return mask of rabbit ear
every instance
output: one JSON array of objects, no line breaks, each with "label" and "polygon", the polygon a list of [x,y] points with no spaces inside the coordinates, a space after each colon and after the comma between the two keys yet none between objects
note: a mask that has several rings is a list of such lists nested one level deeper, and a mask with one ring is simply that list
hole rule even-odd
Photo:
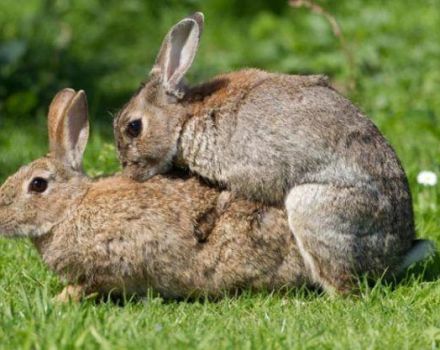
[{"label": "rabbit ear", "polygon": [[[81,171],[82,165],[82,160],[88,139],[89,132],[88,109],[87,100],[85,92],[81,90],[75,93],[66,104],[63,109],[61,117],[58,117],[54,131],[53,130],[49,133],[51,152],[56,158],[75,170]],[[70,94],[65,93],[65,99],[67,100]],[[50,118],[52,114],[49,114],[49,123],[53,122]],[[62,102],[66,101],[62,97]],[[62,90],[60,94],[64,95]],[[50,125],[49,130],[52,130]]]},{"label": "rabbit ear", "polygon": [[56,133],[57,129],[67,107],[75,95],[76,92],[72,89],[66,88],[56,94],[51,103],[49,108],[48,117],[48,131],[50,146],[51,151],[54,148],[57,141]]},{"label": "rabbit ear", "polygon": [[184,76],[189,69],[193,61],[198,48],[201,34],[203,29],[204,17],[201,12],[197,12],[192,15],[183,19],[171,28],[164,40],[151,73],[160,75],[163,87],[167,93],[180,97],[178,86]]}]

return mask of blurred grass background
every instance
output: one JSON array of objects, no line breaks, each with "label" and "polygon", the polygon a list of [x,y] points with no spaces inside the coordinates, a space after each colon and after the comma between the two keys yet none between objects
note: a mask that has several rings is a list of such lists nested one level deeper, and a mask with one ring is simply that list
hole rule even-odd
[{"label": "blurred grass background", "polygon": [[[188,77],[194,84],[219,73],[251,66],[293,74],[323,73],[329,75],[333,83],[371,117],[395,148],[408,174],[413,195],[418,235],[440,242],[440,186],[426,187],[417,183],[416,178],[420,170],[440,171],[440,0],[409,1],[355,0],[315,0],[338,21],[345,39],[345,47],[334,34],[326,18],[304,7],[292,9],[285,0],[167,0],[157,1],[135,0],[15,0],[0,2],[0,183],[21,165],[47,153],[46,112],[51,99],[58,90],[65,87],[87,90],[92,118],[92,134],[85,161],[86,170],[93,175],[111,172],[118,168],[112,140],[112,117],[146,77],[165,34],[175,22],[196,10],[204,11],[206,24],[199,53]],[[218,304],[176,304],[148,303],[149,310],[142,304],[134,304],[123,309],[110,305],[95,306],[86,304],[58,309],[49,300],[61,287],[59,281],[45,269],[27,242],[0,241],[0,301],[0,348],[4,337],[11,348],[81,347],[89,340],[92,348],[110,348],[108,341],[129,348],[130,339],[140,346],[148,344],[157,349],[172,345],[181,348],[251,348],[266,347],[311,348],[319,346],[327,348],[436,348],[440,346],[439,281],[402,283],[395,291],[383,287],[358,302],[311,297],[247,296],[237,300],[226,300]],[[438,260],[430,267],[433,277],[438,276],[440,265]]]}]

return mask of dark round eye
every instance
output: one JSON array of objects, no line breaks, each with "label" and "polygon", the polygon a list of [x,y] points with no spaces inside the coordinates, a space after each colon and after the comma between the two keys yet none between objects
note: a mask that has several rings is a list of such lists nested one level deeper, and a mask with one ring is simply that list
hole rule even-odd
[{"label": "dark round eye", "polygon": [[44,192],[47,188],[48,187],[48,183],[46,179],[39,177],[35,177],[31,182],[29,186],[29,191],[33,192],[40,193]]},{"label": "dark round eye", "polygon": [[142,130],[142,123],[141,119],[137,119],[130,122],[127,126],[126,132],[130,137],[134,138],[139,136]]}]

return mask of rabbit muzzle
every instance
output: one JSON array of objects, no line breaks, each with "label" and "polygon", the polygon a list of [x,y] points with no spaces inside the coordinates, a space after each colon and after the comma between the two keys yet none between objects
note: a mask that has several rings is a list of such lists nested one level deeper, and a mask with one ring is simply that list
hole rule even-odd
[{"label": "rabbit muzzle", "polygon": [[166,172],[171,169],[171,164],[165,163],[157,159],[151,158],[143,158],[137,161],[125,161],[122,163],[124,176],[125,175],[137,181],[145,181],[158,174]]},{"label": "rabbit muzzle", "polygon": [[8,179],[0,188],[0,208],[6,207],[11,205],[13,202],[15,197],[16,189],[15,189],[9,184]]}]

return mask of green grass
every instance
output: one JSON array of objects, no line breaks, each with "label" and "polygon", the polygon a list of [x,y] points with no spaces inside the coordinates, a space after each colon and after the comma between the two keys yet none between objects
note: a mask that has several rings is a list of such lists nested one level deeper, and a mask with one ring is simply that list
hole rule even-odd
[{"label": "green grass", "polygon": [[[242,8],[235,1],[168,1],[153,11],[141,0],[111,1],[101,8],[93,2],[77,1],[71,11],[66,11],[67,2],[59,1],[51,14],[35,10],[43,0],[17,1],[0,3],[0,142],[0,182],[23,164],[47,152],[45,116],[49,96],[62,85],[88,89],[93,117],[91,141],[86,153],[85,168],[92,176],[116,171],[118,166],[111,137],[111,118],[106,111],[116,111],[136,88],[151,62],[166,28],[183,14],[199,8],[206,12],[207,25],[200,52],[189,77],[193,82],[223,71],[250,65],[285,72],[325,72],[339,87],[346,87],[350,76],[354,78],[355,88],[346,92],[376,123],[395,148],[407,172],[413,196],[418,236],[431,239],[440,247],[440,186],[426,187],[416,183],[417,174],[422,170],[440,172],[440,0],[412,1],[348,0],[322,3],[339,21],[355,60],[352,72],[336,38],[323,18],[304,9],[291,10],[280,1],[270,8],[261,1],[243,1]],[[281,294],[246,294],[217,301],[173,302],[152,296],[120,306],[111,302],[95,304],[89,300],[80,304],[56,305],[51,300],[62,288],[62,284],[42,263],[30,242],[0,239],[0,349],[113,348],[155,348],[244,349],[265,348],[423,349],[440,348],[440,260],[438,256],[426,266],[425,272],[410,274],[395,286],[379,283],[373,287],[363,286],[362,297],[335,298],[304,291]],[[59,60],[54,58],[50,50],[59,25],[74,32],[70,44],[58,50]],[[16,41],[26,43],[31,51],[6,64],[4,57],[17,57]],[[96,22],[87,20],[99,10],[103,13]],[[124,34],[135,31],[135,40],[130,42]],[[5,56],[4,47],[16,54]]]},{"label": "green grass", "polygon": [[[183,302],[167,301],[151,296],[138,301],[129,301],[123,307],[110,302],[96,304],[90,301],[79,304],[58,305],[51,302],[51,298],[60,288],[55,278],[47,273],[28,244],[20,244],[1,242],[1,250],[7,252],[1,264],[10,273],[2,275],[0,312],[2,316],[0,332],[1,347],[13,349],[24,348],[38,349],[73,348],[129,349],[144,348],[213,349],[217,348],[264,349],[278,348],[295,349],[316,348],[343,349],[400,349],[404,348],[419,349],[436,348],[440,343],[440,284],[436,282],[424,282],[419,279],[408,278],[394,289],[388,286],[379,285],[371,289],[365,289],[361,298],[333,298],[303,291],[285,294],[245,294],[238,297],[224,299],[216,303],[207,301]],[[21,256],[20,270],[16,268],[16,254]]]}]

